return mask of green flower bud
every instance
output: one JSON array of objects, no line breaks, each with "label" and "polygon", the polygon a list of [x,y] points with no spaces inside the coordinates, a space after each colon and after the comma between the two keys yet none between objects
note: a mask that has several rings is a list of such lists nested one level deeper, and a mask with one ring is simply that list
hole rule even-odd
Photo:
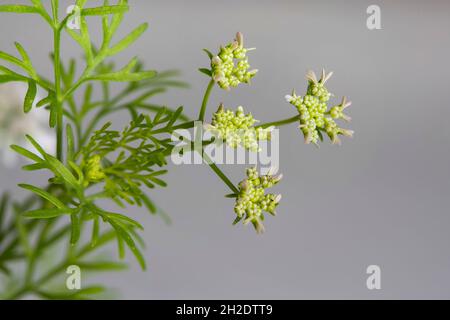
[{"label": "green flower bud", "polygon": [[228,90],[232,87],[236,87],[241,83],[249,83],[251,79],[256,75],[257,71],[256,69],[250,70],[250,64],[248,63],[247,52],[252,49],[243,48],[243,35],[238,32],[235,40],[231,43],[224,47],[220,47],[219,53],[211,59],[211,65],[212,77],[215,82],[217,82],[220,88]]},{"label": "green flower bud", "polygon": [[269,194],[265,193],[266,189],[270,188],[277,184],[282,178],[281,174],[276,176],[272,175],[273,170],[269,170],[267,175],[260,176],[255,166],[254,168],[248,168],[246,171],[247,178],[239,183],[239,189],[240,191],[236,199],[234,210],[239,219],[244,219],[244,224],[252,223],[257,233],[261,233],[265,230],[262,221],[264,218],[263,211],[267,212],[272,215],[276,215],[276,209],[281,199],[281,195]]},{"label": "green flower bud", "polygon": [[273,127],[265,128],[254,128],[254,124],[257,122],[250,113],[246,115],[243,107],[239,106],[235,112],[225,109],[221,103],[218,109],[214,114],[210,125],[206,125],[206,129],[210,131],[224,141],[232,148],[236,148],[240,146],[246,149],[256,152],[260,151],[258,141],[266,140],[270,139]]},{"label": "green flower bud", "polygon": [[[330,100],[331,94],[324,85],[331,78],[332,73],[327,73],[323,70],[319,81],[314,72],[310,71],[307,73],[308,87],[305,96],[297,96],[294,91],[289,95],[285,96],[286,101],[296,107],[297,111],[299,112],[300,128],[307,144],[312,143],[318,145],[318,141],[322,138],[320,131],[325,131],[334,144],[340,144],[339,134],[351,137],[353,135],[353,131],[345,129],[339,127],[333,119],[342,119],[349,122],[352,119],[342,111],[346,108],[350,106],[352,102],[347,102],[346,97],[343,97],[342,102],[338,105],[333,107],[328,110],[327,102]],[[327,114],[331,117],[326,117]]]},{"label": "green flower bud", "polygon": [[95,155],[88,159],[84,168],[84,174],[86,183],[91,183],[89,182],[96,183],[101,181],[105,178],[105,174],[102,167],[101,162],[101,158],[99,155]]}]

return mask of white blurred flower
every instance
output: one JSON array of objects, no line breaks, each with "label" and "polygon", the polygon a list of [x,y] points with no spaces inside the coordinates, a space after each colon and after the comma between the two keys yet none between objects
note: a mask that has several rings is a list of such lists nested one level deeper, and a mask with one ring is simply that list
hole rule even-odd
[{"label": "white blurred flower", "polygon": [[[29,142],[25,139],[25,135],[29,134],[35,138],[47,152],[52,153],[55,147],[56,143],[53,131],[48,126],[48,113],[43,109],[36,109],[34,106],[28,114],[23,113],[23,103],[27,88],[25,84],[21,83],[7,83],[5,84],[0,84],[0,158],[7,167],[13,166],[17,161],[18,155],[9,148],[10,144],[16,144],[26,148],[30,147]],[[35,101],[39,101],[40,97],[36,97]]]}]

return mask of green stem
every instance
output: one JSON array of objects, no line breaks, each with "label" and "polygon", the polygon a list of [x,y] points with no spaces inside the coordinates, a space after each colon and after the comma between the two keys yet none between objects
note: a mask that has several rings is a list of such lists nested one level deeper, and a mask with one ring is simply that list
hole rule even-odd
[{"label": "green stem", "polygon": [[204,120],[205,115],[208,102],[212,89],[213,88],[215,83],[212,79],[209,83],[207,88],[205,92],[201,107],[198,120],[203,122]]},{"label": "green stem", "polygon": [[231,181],[218,167],[214,162],[213,163],[206,154],[202,154],[205,159],[209,159],[209,161],[207,160],[209,162],[208,165],[216,174],[230,189],[233,193],[239,193],[239,191],[236,187]]},{"label": "green stem", "polygon": [[255,126],[255,128],[267,128],[273,126],[280,126],[288,124],[299,121],[300,120],[299,115],[297,115],[295,116],[287,119],[271,122],[266,123]]},{"label": "green stem", "polygon": [[63,106],[61,94],[61,73],[60,50],[61,34],[58,21],[58,0],[52,0],[53,23],[54,43],[54,71],[55,85],[56,105],[53,107],[56,108],[56,138],[57,148],[56,152],[58,160],[62,161],[63,155]]}]

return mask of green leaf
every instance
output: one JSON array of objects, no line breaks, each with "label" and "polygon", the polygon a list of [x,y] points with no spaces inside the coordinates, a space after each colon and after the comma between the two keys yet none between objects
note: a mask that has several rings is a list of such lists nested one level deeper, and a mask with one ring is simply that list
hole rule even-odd
[{"label": "green leaf", "polygon": [[167,183],[162,180],[157,178],[153,176],[149,176],[148,178],[153,182],[157,184],[162,187],[166,187],[167,185]]},{"label": "green leaf", "polygon": [[59,199],[52,195],[48,192],[42,189],[32,185],[26,184],[19,184],[18,186],[22,188],[30,191],[40,196],[40,197],[45,199],[60,209],[66,208],[64,204]]},{"label": "green leaf", "polygon": [[91,245],[94,246],[96,245],[98,240],[100,227],[99,224],[99,217],[97,216],[95,216],[93,222],[92,234],[91,241]]},{"label": "green leaf", "polygon": [[208,76],[209,77],[213,76],[212,75],[212,73],[210,69],[205,68],[202,68],[198,69],[200,72]]},{"label": "green leaf", "polygon": [[79,185],[77,180],[67,167],[64,166],[59,160],[54,157],[47,154],[45,158],[49,164],[52,168],[52,171],[59,176],[68,184],[74,188],[79,190]]},{"label": "green leaf", "polygon": [[92,84],[88,84],[86,87],[84,94],[83,101],[83,107],[85,107],[89,106],[92,96],[93,88]]},{"label": "green leaf", "polygon": [[100,235],[95,245],[93,245],[89,243],[84,246],[78,251],[77,255],[79,259],[84,256],[104,245],[105,245],[113,240],[117,238],[117,234],[114,229],[109,231],[104,233],[105,234]]},{"label": "green leaf", "polygon": [[[28,234],[28,232],[25,225],[24,224],[20,215],[16,216],[15,224],[19,234],[19,238],[20,242],[22,245],[27,256],[30,258],[32,255],[31,247],[28,240],[29,239]],[[19,211],[17,207],[14,211]]]},{"label": "green leaf", "polygon": [[66,128],[67,140],[67,157],[68,161],[72,161],[75,151],[74,141],[74,137],[72,128],[70,124],[67,124]]},{"label": "green leaf", "polygon": [[37,93],[37,89],[36,82],[33,80],[29,80],[28,83],[28,88],[24,101],[24,112],[27,113],[31,110],[32,107]]},{"label": "green leaf", "polygon": [[41,107],[46,106],[52,103],[53,99],[54,99],[53,95],[51,95],[49,94],[48,96],[44,98],[37,102],[36,107]]},{"label": "green leaf", "polygon": [[181,106],[176,109],[176,110],[172,115],[172,116],[171,120],[167,123],[166,127],[170,128],[176,122],[183,111],[183,107]]},{"label": "green leaf", "polygon": [[110,261],[96,261],[92,262],[77,262],[77,264],[82,270],[91,271],[114,271],[123,270],[127,268],[128,267],[126,264],[118,262]]},{"label": "green leaf", "polygon": [[210,59],[212,59],[214,55],[207,49],[203,49],[203,51],[207,54]]},{"label": "green leaf", "polygon": [[237,198],[238,196],[238,194],[233,193],[225,195],[226,198]]},{"label": "green leaf", "polygon": [[26,171],[33,171],[45,169],[49,169],[48,165],[45,163],[34,163],[36,164],[31,164],[23,166],[22,169]]},{"label": "green leaf", "polygon": [[76,296],[78,297],[84,295],[92,295],[99,294],[105,292],[105,288],[101,286],[89,286],[91,287],[83,288],[76,292]]},{"label": "green leaf", "polygon": [[116,213],[108,212],[103,213],[106,214],[109,219],[113,219],[114,220],[118,223],[121,224],[125,223],[138,228],[142,230],[144,229],[142,225],[136,221],[124,215]]},{"label": "green leaf", "polygon": [[236,217],[236,218],[233,222],[232,224],[233,226],[240,222],[242,219],[242,217],[238,217],[240,216]]},{"label": "green leaf", "polygon": [[2,226],[6,215],[6,211],[8,206],[9,200],[9,195],[8,193],[4,193],[0,201],[0,231],[2,230]]},{"label": "green leaf", "polygon": [[27,78],[22,76],[16,75],[0,75],[0,83],[15,82],[23,82],[28,80]]},{"label": "green leaf", "polygon": [[127,12],[129,10],[129,6],[127,5],[113,5],[109,6],[104,6],[100,7],[86,8],[82,9],[80,14],[83,16],[95,16],[104,15],[119,14]]},{"label": "green leaf", "polygon": [[128,47],[133,43],[148,29],[148,25],[147,23],[143,23],[124,38],[111,48],[108,50],[109,55],[115,55],[122,51]]},{"label": "green leaf", "polygon": [[50,106],[49,127],[54,128],[56,126],[57,122],[58,111],[56,106],[57,105],[52,103]]},{"label": "green leaf", "polygon": [[19,59],[9,54],[2,51],[0,51],[0,59],[2,59],[16,65],[20,67],[25,68],[25,66],[23,62]]},{"label": "green leaf", "polygon": [[28,54],[26,52],[22,45],[18,42],[15,42],[15,45],[18,51],[22,57],[24,63],[26,64],[30,64],[31,61]]},{"label": "green leaf", "polygon": [[108,81],[119,82],[132,82],[139,81],[152,78],[158,73],[154,70],[132,73],[125,70],[121,70],[116,72],[100,74],[89,77],[88,80]]},{"label": "green leaf", "polygon": [[0,12],[10,12],[23,14],[24,13],[39,13],[39,10],[36,8],[32,6],[20,5],[0,5]]},{"label": "green leaf", "polygon": [[151,214],[156,214],[157,210],[156,206],[151,200],[145,193],[142,193],[140,196],[145,206]]},{"label": "green leaf", "polygon": [[23,214],[23,216],[27,218],[40,219],[47,219],[57,217],[62,215],[69,214],[73,213],[76,210],[69,208],[56,208],[52,209],[41,209],[29,211]]},{"label": "green leaf", "polygon": [[142,254],[136,245],[130,234],[127,231],[127,230],[118,224],[110,220],[110,222],[113,227],[116,231],[119,237],[124,241],[135,256],[139,263],[142,269],[144,270],[146,269],[146,265],[145,260]]},{"label": "green leaf", "polygon": [[26,135],[26,137],[39,153],[40,153],[44,158],[47,154],[43,149],[36,141],[34,138],[29,135]]},{"label": "green leaf", "polygon": [[23,60],[23,65],[22,67],[27,70],[30,75],[34,78],[36,78],[36,72],[33,67],[31,61],[31,60],[25,49],[24,49],[20,43],[16,42],[15,41],[15,45],[17,49]]},{"label": "green leaf", "polygon": [[20,146],[16,145],[11,145],[10,147],[11,149],[25,157],[26,157],[39,163],[43,161],[39,156],[32,152]]},{"label": "green leaf", "polygon": [[105,81],[126,82],[129,81],[134,82],[152,78],[156,76],[157,72],[152,70],[148,71],[136,72],[132,72],[138,62],[137,58],[133,58],[125,67],[120,70],[116,72],[102,73],[86,78],[86,81],[90,81],[94,80]]},{"label": "green leaf", "polygon": [[70,241],[71,245],[75,245],[78,241],[79,240],[81,231],[79,230],[81,229],[80,222],[81,224],[79,217],[77,213],[73,213],[75,214],[71,214],[71,237]]}]

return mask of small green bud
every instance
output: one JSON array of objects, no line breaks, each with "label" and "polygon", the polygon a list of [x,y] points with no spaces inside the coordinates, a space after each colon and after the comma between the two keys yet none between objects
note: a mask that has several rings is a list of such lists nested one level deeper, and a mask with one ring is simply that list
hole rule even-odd
[{"label": "small green bud", "polygon": [[240,146],[246,149],[256,152],[260,151],[258,141],[266,140],[270,139],[273,127],[265,128],[254,128],[254,124],[258,121],[250,114],[252,113],[245,114],[244,108],[240,105],[235,112],[230,110],[226,110],[222,104],[220,104],[218,110],[214,113],[211,124],[204,127],[226,142],[231,148],[236,148]]},{"label": "small green bud", "polygon": [[84,174],[86,183],[91,183],[89,182],[96,183],[101,181],[105,178],[105,174],[102,167],[101,162],[101,158],[99,155],[95,155],[88,159],[84,168]]}]

